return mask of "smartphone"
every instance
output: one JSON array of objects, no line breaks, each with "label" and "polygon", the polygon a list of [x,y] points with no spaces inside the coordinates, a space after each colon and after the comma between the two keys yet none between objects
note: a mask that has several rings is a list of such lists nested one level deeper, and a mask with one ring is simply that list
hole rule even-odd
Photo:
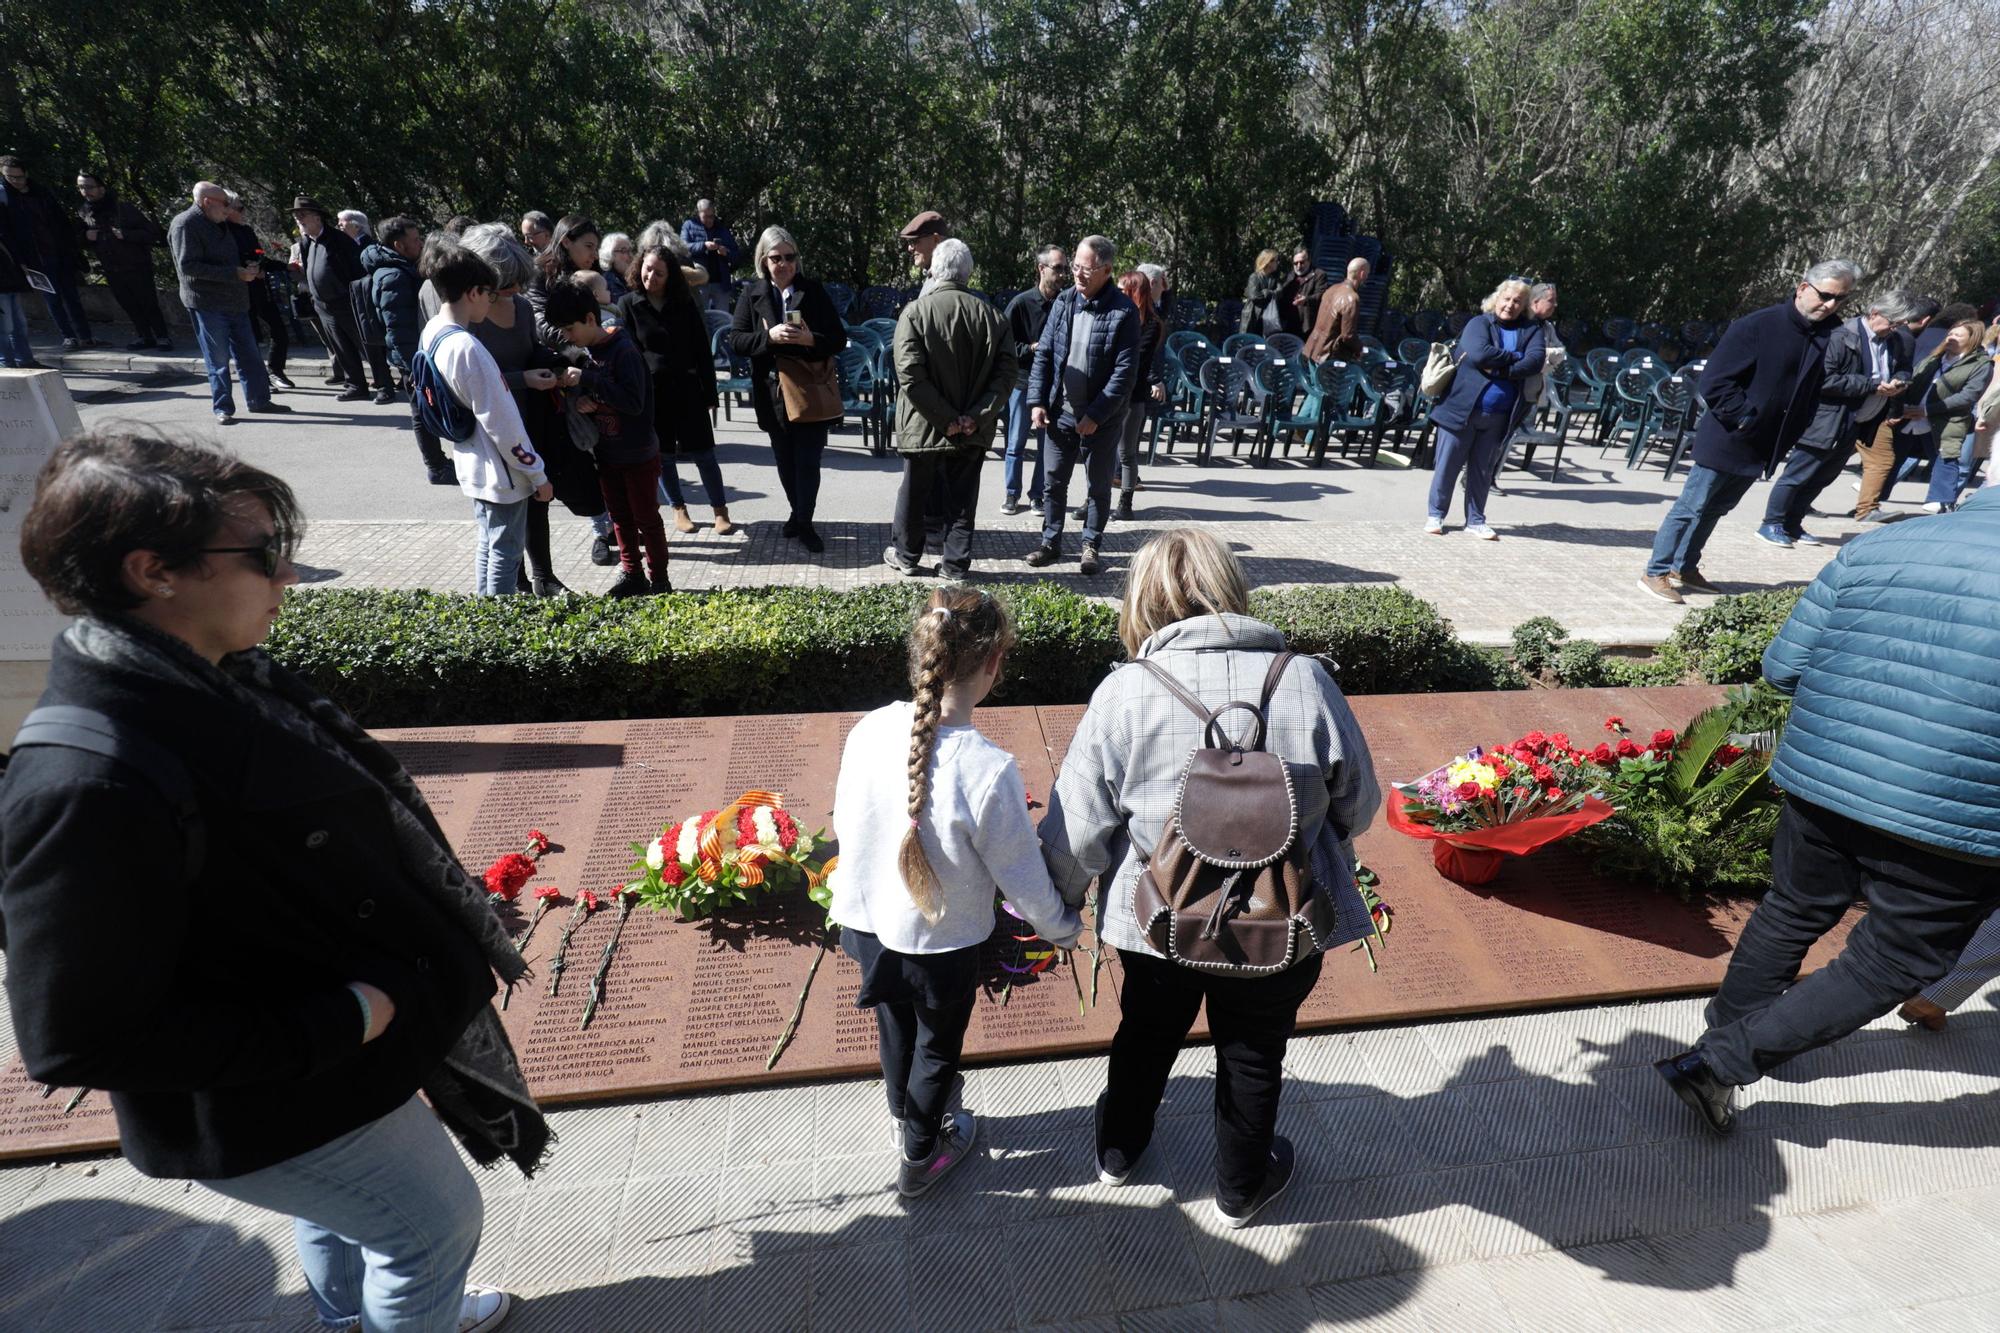
[{"label": "smartphone", "polygon": [[796,327],[802,327],[805,323],[802,312],[798,310],[788,310],[785,316],[785,322],[789,325]]}]

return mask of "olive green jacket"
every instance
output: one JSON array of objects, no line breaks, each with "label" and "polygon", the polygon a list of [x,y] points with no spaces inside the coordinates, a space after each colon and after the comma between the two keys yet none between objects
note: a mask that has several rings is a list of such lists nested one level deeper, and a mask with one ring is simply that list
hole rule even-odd
[{"label": "olive green jacket", "polygon": [[[894,448],[903,455],[987,449],[993,441],[997,423],[1019,372],[1011,336],[1001,313],[960,283],[946,281],[904,308],[899,318],[893,347],[898,386]],[[946,428],[960,416],[970,416],[976,425],[969,434],[947,437]]]},{"label": "olive green jacket", "polygon": [[1993,362],[1983,349],[1975,348],[1971,354],[1941,372],[1942,349],[1935,351],[1914,369],[1910,401],[1923,403],[1938,446],[1938,457],[1955,458],[1971,426],[1975,407],[1993,379]]}]

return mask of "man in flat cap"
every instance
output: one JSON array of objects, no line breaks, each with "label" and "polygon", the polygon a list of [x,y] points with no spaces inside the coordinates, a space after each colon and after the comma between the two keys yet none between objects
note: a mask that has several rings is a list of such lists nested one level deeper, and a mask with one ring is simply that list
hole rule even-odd
[{"label": "man in flat cap", "polygon": [[291,211],[302,236],[300,258],[306,285],[318,315],[320,327],[327,335],[336,368],[350,386],[337,396],[337,401],[358,401],[368,398],[364,339],[356,319],[350,295],[350,284],[364,276],[358,243],[340,228],[328,225],[329,215],[325,207],[308,195],[297,195]]},{"label": "man in flat cap", "polygon": [[942,214],[934,210],[926,210],[913,217],[898,235],[925,278],[918,296],[928,295],[937,281],[931,275],[931,258],[938,244],[949,236],[948,226]]}]

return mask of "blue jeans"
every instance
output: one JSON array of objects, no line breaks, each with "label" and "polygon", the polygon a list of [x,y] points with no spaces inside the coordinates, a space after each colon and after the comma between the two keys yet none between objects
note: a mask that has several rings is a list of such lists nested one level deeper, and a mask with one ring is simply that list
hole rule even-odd
[{"label": "blue jeans", "polygon": [[1690,468],[1683,490],[1659,529],[1645,573],[1651,578],[1677,571],[1698,571],[1701,554],[1718,521],[1733,509],[1757,481],[1757,476],[1723,473],[1695,463]]},{"label": "blue jeans", "polygon": [[26,316],[19,294],[0,294],[0,360],[12,368],[19,368],[34,359],[28,332]]},{"label": "blue jeans", "polygon": [[1935,461],[1926,498],[1926,503],[1938,503],[1948,507],[1955,504],[1963,486],[1974,477],[1978,466],[1973,459],[1977,441],[1977,433],[1968,429],[1963,439],[1952,454],[1948,455],[1941,451]]},{"label": "blue jeans", "polygon": [[[710,451],[694,455],[693,460],[712,509],[722,510],[727,506],[726,492],[714,453]],[[660,492],[661,502],[676,508],[684,507],[685,502],[675,459],[663,453]]]},{"label": "blue jeans", "polygon": [[1054,456],[1045,474],[1043,508],[1044,520],[1043,545],[1059,548],[1066,513],[1069,480],[1079,459],[1084,463],[1087,501],[1081,536],[1083,546],[1097,546],[1109,516],[1111,476],[1123,436],[1123,415],[1102,423],[1090,437],[1079,436],[1073,426],[1057,422],[1049,427],[1044,447]]},{"label": "blue jeans", "polygon": [[1027,495],[1036,506],[1041,505],[1044,489],[1043,432],[1031,432],[1029,425],[1031,413],[1026,400],[1025,384],[1013,389],[1008,401],[1006,424],[1006,440],[1003,458],[1003,491],[1007,500],[1018,500],[1022,493],[1020,484],[1023,458],[1032,433],[1034,443],[1034,455],[1032,479]]},{"label": "blue jeans", "polygon": [[230,361],[233,354],[243,378],[246,399],[253,407],[271,402],[270,381],[259,351],[249,313],[196,310],[192,314],[198,343],[207,373],[213,409],[233,413],[234,407],[230,373]]},{"label": "blue jeans", "polygon": [[359,1317],[369,1333],[456,1333],[465,1282],[481,1237],[484,1204],[476,1184],[436,1116],[414,1096],[396,1111],[296,1158],[241,1176],[198,1183],[229,1198],[295,1217],[295,1245],[322,1325],[342,1329]]},{"label": "blue jeans", "polygon": [[1511,413],[1469,415],[1465,428],[1457,431],[1437,426],[1433,477],[1428,500],[1428,516],[1441,520],[1447,517],[1461,470],[1465,475],[1465,511],[1467,526],[1483,526],[1486,522],[1484,507],[1512,421]]},{"label": "blue jeans", "polygon": [[477,544],[475,550],[475,593],[481,595],[507,595],[516,592],[525,546],[529,500],[501,503],[474,499],[473,506],[477,530]]}]

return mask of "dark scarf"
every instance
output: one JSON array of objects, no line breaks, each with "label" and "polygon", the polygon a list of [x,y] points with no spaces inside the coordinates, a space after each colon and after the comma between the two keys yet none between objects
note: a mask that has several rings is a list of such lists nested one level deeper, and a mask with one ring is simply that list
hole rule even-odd
[{"label": "dark scarf", "polygon": [[[491,906],[484,887],[465,870],[449,846],[419,790],[394,756],[333,702],[317,694],[258,648],[231,655],[217,668],[180,640],[132,619],[86,617],[63,632],[66,643],[87,658],[216,695],[365,774],[385,792],[399,857],[410,879],[478,944],[493,969],[509,986],[529,973],[526,963]],[[552,1136],[528,1089],[498,1014],[488,1005],[472,1022],[422,1089],[436,1112],[482,1167],[507,1156],[529,1177],[540,1166]]]}]

